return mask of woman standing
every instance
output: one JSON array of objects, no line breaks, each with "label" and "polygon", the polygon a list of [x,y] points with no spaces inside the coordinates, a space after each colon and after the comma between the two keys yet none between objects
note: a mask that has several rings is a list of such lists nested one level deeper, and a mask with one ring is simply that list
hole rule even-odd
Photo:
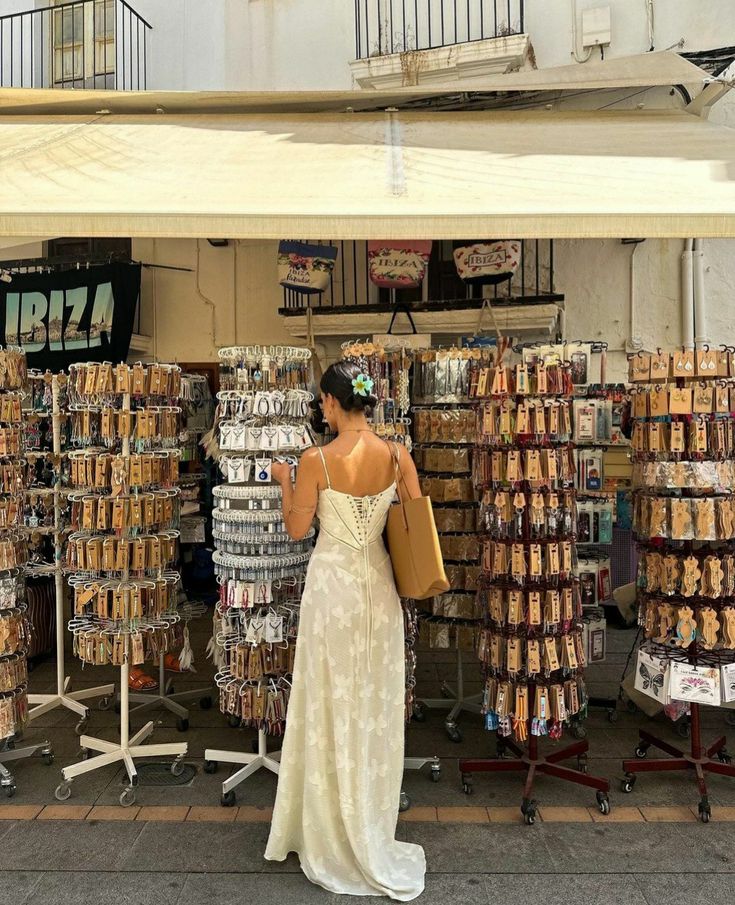
[{"label": "woman standing", "polygon": [[405,448],[381,440],[370,430],[365,413],[375,403],[372,380],[354,364],[342,362],[330,366],[321,378],[321,403],[325,420],[338,437],[325,447],[309,450],[301,459],[295,489],[291,483],[289,465],[273,465],[273,476],[282,485],[284,522],[294,540],[304,537],[317,514],[321,531],[308,569],[302,602],[295,664],[273,821],[265,858],[283,861],[291,851],[297,852],[306,877],[332,892],[355,895],[383,895],[406,902],[422,894],[426,864],[422,847],[395,840],[403,766],[405,677],[403,614],[382,535],[391,503],[397,491],[404,500],[421,494],[414,464]]}]

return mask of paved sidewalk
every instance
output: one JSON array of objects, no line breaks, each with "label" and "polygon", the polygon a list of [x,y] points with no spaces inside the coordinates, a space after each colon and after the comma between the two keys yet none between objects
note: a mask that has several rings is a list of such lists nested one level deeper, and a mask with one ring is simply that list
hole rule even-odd
[{"label": "paved sidewalk", "polygon": [[[694,902],[730,905],[735,891],[735,856],[730,825],[666,824],[658,826],[609,824],[512,826],[452,826],[440,824],[401,823],[398,835],[424,846],[428,862],[427,890],[419,901],[424,905],[492,903],[526,905],[531,899],[551,905],[688,905]],[[206,905],[251,902],[260,905],[308,905],[312,903],[375,903],[375,898],[344,899],[313,886],[301,875],[295,857],[279,865],[262,860],[268,825],[187,822],[176,826],[155,822],[35,822],[0,825],[0,845],[3,855],[0,876],[5,901],[18,905]]]}]

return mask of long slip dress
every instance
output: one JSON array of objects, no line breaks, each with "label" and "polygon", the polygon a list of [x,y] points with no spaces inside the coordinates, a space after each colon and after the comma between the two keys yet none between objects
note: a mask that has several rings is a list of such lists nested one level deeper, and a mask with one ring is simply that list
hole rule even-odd
[{"label": "long slip dress", "polygon": [[306,878],[332,892],[355,895],[384,895],[403,902],[416,898],[424,891],[425,859],[421,846],[395,840],[403,768],[405,672],[403,616],[389,557],[381,537],[396,489],[395,483],[376,495],[357,497],[333,489],[321,449],[327,485],[318,498],[319,537],[309,564],[301,606],[299,632],[273,821],[264,858],[282,862],[291,851],[297,852]]}]

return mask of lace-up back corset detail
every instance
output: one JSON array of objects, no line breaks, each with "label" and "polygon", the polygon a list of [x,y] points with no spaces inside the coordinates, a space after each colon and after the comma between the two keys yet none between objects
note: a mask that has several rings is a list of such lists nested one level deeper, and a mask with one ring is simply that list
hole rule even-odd
[{"label": "lace-up back corset detail", "polygon": [[328,488],[320,494],[317,512],[321,530],[333,539],[357,550],[381,540],[395,488],[391,485],[379,494],[358,497]]}]

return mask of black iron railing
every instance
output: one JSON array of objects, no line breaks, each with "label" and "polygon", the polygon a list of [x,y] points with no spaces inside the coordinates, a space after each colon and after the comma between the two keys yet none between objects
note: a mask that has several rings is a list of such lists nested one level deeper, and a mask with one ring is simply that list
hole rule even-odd
[{"label": "black iron railing", "polygon": [[124,0],[72,0],[40,8],[0,16],[0,87],[142,90],[146,88],[148,44],[148,33],[153,27]]},{"label": "black iron railing", "polygon": [[511,278],[496,285],[467,285],[458,277],[453,256],[453,243],[448,241],[434,241],[424,286],[413,289],[390,290],[379,288],[369,280],[367,242],[308,240],[320,244],[337,245],[338,253],[328,288],[322,293],[309,295],[287,289],[283,289],[283,303],[279,313],[286,315],[298,315],[308,307],[317,312],[348,313],[371,311],[389,311],[395,303],[408,305],[414,310],[440,310],[481,307],[484,297],[499,305],[534,304],[563,300],[564,296],[556,292],[554,284],[554,240],[522,240],[519,266]]},{"label": "black iron railing", "polygon": [[355,0],[355,50],[357,59],[416,50],[421,50],[524,33],[524,0]]}]

